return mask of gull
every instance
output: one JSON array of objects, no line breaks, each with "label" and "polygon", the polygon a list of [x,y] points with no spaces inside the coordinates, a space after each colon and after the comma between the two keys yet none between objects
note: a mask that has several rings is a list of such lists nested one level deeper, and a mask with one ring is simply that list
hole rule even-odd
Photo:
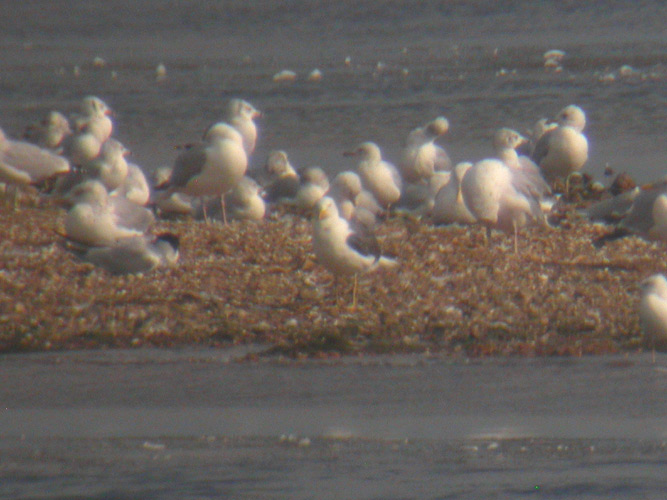
[{"label": "gull", "polygon": [[450,181],[440,189],[435,198],[434,205],[432,212],[433,222],[437,224],[450,224],[454,223],[464,225],[473,224],[477,222],[476,218],[469,210],[464,201],[462,191],[462,183],[466,174],[473,165],[471,162],[460,162],[454,167]]},{"label": "gull", "polygon": [[452,173],[449,171],[437,171],[425,182],[408,183],[404,184],[400,199],[397,205],[397,209],[409,212],[416,216],[422,216],[430,214],[434,206],[435,198],[440,189],[449,183]]},{"label": "gull", "polygon": [[141,236],[145,233],[154,221],[152,212],[121,197],[111,197],[102,183],[95,180],[88,180],[74,187],[64,198],[63,202],[71,206],[66,214],[64,222],[65,236],[71,240],[81,244],[93,246],[112,246],[120,240],[128,237]]},{"label": "gull", "polygon": [[75,131],[80,131],[85,129],[92,134],[102,142],[106,141],[112,134],[113,128],[113,123],[110,117],[113,113],[109,106],[99,98],[95,96],[85,96],[80,103],[80,112],[72,115],[71,119]]},{"label": "gull", "polygon": [[357,169],[359,175],[365,188],[372,193],[383,208],[387,209],[398,201],[401,194],[402,180],[398,171],[395,166],[383,160],[380,149],[374,142],[363,142],[354,150],[343,153],[346,156],[358,157],[359,161]]},{"label": "gull", "polygon": [[635,199],[642,191],[640,187],[636,187],[620,193],[610,198],[603,200],[592,205],[581,211],[583,215],[592,221],[601,221],[607,223],[614,223],[619,221],[626,216],[632,206]]},{"label": "gull", "polygon": [[305,211],[309,211],[313,209],[317,203],[329,190],[329,182],[328,177],[322,168],[314,166],[304,168],[299,172],[300,184],[295,199],[295,204],[298,209]]},{"label": "gull", "polygon": [[[226,214],[228,219],[257,221],[263,219],[265,214],[266,208],[264,200],[261,195],[262,190],[255,180],[245,175],[238,184],[224,195]],[[208,200],[206,208],[209,217],[220,216],[220,211],[221,205],[215,200]],[[201,214],[197,213],[198,217],[203,216],[204,208],[202,205]]]},{"label": "gull", "polygon": [[402,177],[406,182],[416,182],[429,179],[437,170],[451,170],[451,161],[444,149],[434,143],[437,138],[445,134],[449,129],[449,121],[443,117],[438,117],[422,127],[415,128],[409,135],[401,155],[401,160],[399,164]]},{"label": "gull", "polygon": [[55,176],[65,174],[70,171],[70,163],[64,158],[59,156],[48,150],[27,142],[9,139],[0,128],[0,182],[20,186],[25,186],[39,184]]},{"label": "gull", "polygon": [[643,189],[635,195],[630,208],[625,216],[617,225],[613,232],[602,236],[593,241],[594,246],[599,248],[608,242],[631,235],[635,235],[647,240],[667,242],[667,181],[660,181]]},{"label": "gull", "polygon": [[170,233],[162,233],[154,237],[136,236],[124,238],[109,246],[70,246],[71,250],[82,259],[106,270],[112,274],[133,274],[146,273],[158,267],[175,265],[179,257],[179,237]]},{"label": "gull", "polygon": [[545,178],[551,182],[556,179],[563,178],[567,179],[569,175],[582,169],[588,158],[588,142],[583,133],[586,123],[586,117],[582,109],[575,105],[569,105],[560,111],[555,120],[557,126],[545,132],[538,141],[532,154],[532,158],[542,171]]},{"label": "gull", "polygon": [[128,174],[128,165],[125,157],[129,152],[122,143],[110,137],[101,147],[99,155],[94,159],[82,165],[82,170],[91,177],[101,181],[110,193],[122,185]]},{"label": "gull", "polygon": [[93,96],[86,96],[81,103],[81,113],[73,115],[72,120],[74,132],[66,137],[62,142],[63,154],[75,165],[81,165],[92,160],[98,156],[102,146],[111,136],[113,129],[113,123],[110,117],[113,111],[100,99]]},{"label": "gull", "polygon": [[[257,128],[254,119],[261,117],[261,112],[245,100],[234,98],[227,103],[223,120],[234,128],[241,134],[244,148],[248,157],[254,152],[257,139]],[[209,137],[209,131],[216,126],[214,125],[208,129],[204,136],[204,140],[208,143]]]},{"label": "gull", "polygon": [[353,227],[348,221],[340,217],[335,201],[326,195],[317,203],[316,210],[317,215],[313,224],[313,249],[318,261],[332,273],[337,280],[338,276],[354,275],[352,308],[356,308],[357,300],[357,274],[381,267],[392,268],[398,264],[395,260],[381,256],[380,247],[371,228],[358,224]]},{"label": "gull", "polygon": [[275,150],[270,152],[264,167],[264,171],[269,175],[269,181],[264,189],[265,195],[265,200],[272,203],[289,202],[294,202],[296,198],[300,182],[298,174],[289,161],[287,153],[282,150]]},{"label": "gull", "polygon": [[466,206],[479,222],[487,228],[487,243],[490,243],[491,230],[495,228],[514,233],[514,252],[518,252],[518,230],[530,220],[539,221],[544,227],[548,227],[540,202],[548,188],[543,179],[532,171],[521,167],[515,148],[524,143],[526,139],[516,132],[509,129],[500,129],[493,138],[498,158],[483,160],[474,164],[465,175],[462,182],[461,189]]},{"label": "gull", "polygon": [[112,194],[115,196],[121,196],[139,205],[145,206],[149,201],[151,193],[149,185],[143,170],[137,165],[133,163],[127,162],[127,174],[121,185],[116,188]]},{"label": "gull", "polygon": [[532,157],[536,145],[545,133],[559,126],[557,125],[559,124],[551,122],[548,118],[541,118],[537,120],[532,128],[528,130],[530,146],[529,145],[530,154]]},{"label": "gull", "polygon": [[29,142],[47,149],[56,150],[60,147],[65,137],[69,136],[72,132],[69,122],[63,114],[57,111],[50,111],[43,119],[35,123],[28,125],[24,131],[23,138]]},{"label": "gull", "polygon": [[150,203],[158,210],[160,215],[164,217],[194,215],[196,210],[193,204],[193,198],[185,194],[177,192],[171,192],[167,190],[160,190],[159,187],[167,185],[174,169],[170,166],[162,166],[154,170],[151,177],[152,185],[154,188],[151,194]]},{"label": "gull", "polygon": [[383,210],[378,203],[373,194],[363,188],[359,175],[351,171],[343,171],[336,175],[331,184],[330,190],[328,194],[336,203],[341,216],[350,222],[362,210],[365,214],[361,217],[367,217],[369,222],[375,222],[375,217],[382,214]]},{"label": "gull", "polygon": [[663,274],[656,274],[644,280],[641,284],[641,298],[639,306],[639,314],[640,324],[645,335],[650,338],[653,349],[667,351],[667,280]]},{"label": "gull", "polygon": [[244,148],[242,135],[232,126],[223,122],[219,122],[207,130],[205,142],[193,146],[185,150],[176,158],[171,176],[167,184],[170,193],[179,192],[195,197],[213,196],[220,197],[224,222],[226,219],[223,194],[233,188],[244,177],[248,164],[248,157]]}]

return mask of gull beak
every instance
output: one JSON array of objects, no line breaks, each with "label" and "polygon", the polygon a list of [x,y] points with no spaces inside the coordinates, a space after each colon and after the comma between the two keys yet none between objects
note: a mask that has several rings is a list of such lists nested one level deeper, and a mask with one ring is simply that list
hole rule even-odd
[{"label": "gull beak", "polygon": [[343,156],[346,157],[351,157],[356,156],[357,152],[358,151],[345,151],[344,153],[343,151]]}]

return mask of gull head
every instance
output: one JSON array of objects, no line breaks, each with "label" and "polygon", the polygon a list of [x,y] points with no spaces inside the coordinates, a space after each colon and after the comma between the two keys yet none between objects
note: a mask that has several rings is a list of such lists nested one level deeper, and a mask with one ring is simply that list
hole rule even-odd
[{"label": "gull head", "polygon": [[506,149],[514,149],[527,142],[527,139],[517,132],[508,128],[501,128],[495,133],[493,141],[493,145],[496,151],[500,151]]},{"label": "gull head", "polygon": [[381,154],[380,148],[376,144],[372,142],[365,142],[358,145],[356,149],[344,153],[344,156],[353,157],[359,157],[363,161],[375,160],[379,161],[382,159]]},{"label": "gull head", "polygon": [[318,218],[320,220],[331,218],[339,216],[337,207],[334,200],[326,195],[320,199],[315,206],[315,210]]},{"label": "gull head", "polygon": [[448,132],[449,128],[449,124],[448,120],[444,117],[441,116],[436,118],[427,124],[425,128],[428,133],[434,137],[438,137]]},{"label": "gull head", "polygon": [[258,110],[250,103],[242,99],[235,98],[230,100],[227,107],[228,118],[232,119],[237,117],[249,120],[253,120],[262,116],[262,113]]},{"label": "gull head", "polygon": [[290,163],[286,152],[282,150],[272,150],[269,154],[264,167],[265,171],[269,174],[277,176],[281,176],[293,173],[295,173],[294,169]]},{"label": "gull head", "polygon": [[554,121],[560,126],[564,127],[567,126],[571,127],[579,132],[584,130],[586,123],[586,119],[584,111],[579,107],[575,105],[568,105],[559,112]]}]

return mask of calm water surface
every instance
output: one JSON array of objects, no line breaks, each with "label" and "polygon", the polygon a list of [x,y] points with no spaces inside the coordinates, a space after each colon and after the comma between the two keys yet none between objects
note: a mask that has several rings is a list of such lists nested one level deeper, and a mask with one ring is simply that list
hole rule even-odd
[{"label": "calm water surface", "polygon": [[546,498],[663,498],[667,487],[667,357],[660,355],[654,365],[649,356],[548,360],[495,360],[473,361],[407,356],[379,357],[331,362],[233,362],[244,350],[141,350],[1,356],[0,364],[5,382],[0,389],[0,498],[514,498],[537,493]]},{"label": "calm water surface", "polygon": [[[123,351],[119,352],[0,356],[0,498],[519,498],[523,497],[664,499],[667,495],[667,360],[663,355],[654,366],[647,357],[625,359],[461,361],[398,357],[336,363],[234,363],[229,353],[214,351]],[[407,132],[441,113],[449,118],[452,131],[441,141],[455,161],[480,159],[491,154],[490,137],[498,126],[509,126],[524,131],[539,117],[553,115],[566,104],[577,103],[587,111],[591,153],[587,170],[600,179],[607,164],[644,182],[665,174],[667,16],[664,2],[497,2],[309,2],[93,1],[49,2],[0,2],[0,125],[12,136],[53,108],[70,113],[83,95],[98,94],[116,110],[117,137],[133,151],[135,161],[149,170],[174,160],[173,146],[197,139],[208,124],[219,118],[225,98],[244,96],[264,112],[258,149],[251,162],[258,169],[271,149],[286,149],[297,167],[319,164],[331,172],[352,167],[340,154],[363,140],[374,140],[395,161]],[[541,54],[554,47],[567,52],[562,73],[545,72]],[[273,83],[272,75],[283,69],[295,70],[300,78],[291,85]],[[320,83],[308,83],[304,77],[316,67],[325,75]],[[161,62],[167,66],[167,80],[157,83],[154,68]],[[630,65],[638,72],[624,79],[617,76],[622,65]],[[104,68],[92,67],[95,55],[107,60]]]},{"label": "calm water surface", "polygon": [[[632,173],[643,182],[665,174],[667,106],[665,88],[667,58],[666,9],[661,1],[566,3],[487,2],[322,2],[312,1],[238,2],[72,1],[67,9],[56,3],[29,0],[0,4],[0,125],[14,134],[52,108],[71,112],[82,95],[98,94],[117,111],[117,135],[135,154],[135,161],[149,169],[174,161],[174,146],[197,139],[208,124],[219,119],[224,100],[232,96],[244,96],[265,112],[258,149],[251,163],[257,169],[271,149],[286,149],[297,167],[318,164],[331,172],[355,166],[340,153],[367,139],[377,142],[394,162],[409,130],[442,113],[450,119],[451,131],[442,141],[455,161],[481,159],[492,154],[490,139],[495,129],[505,125],[525,132],[539,117],[552,116],[566,104],[577,103],[587,111],[591,146],[588,172],[600,177],[605,166]],[[553,47],[567,52],[562,73],[545,72],[542,54]],[[292,85],[273,83],[272,76],[283,68],[295,71],[300,78]],[[602,75],[617,74],[622,65],[630,65],[637,73],[610,83],[600,82]],[[163,61],[169,74],[165,82],[155,82],[155,67]],[[324,79],[316,85],[305,80],[313,68],[321,69]],[[95,55],[106,59],[107,66],[98,70],[91,65]],[[80,67],[80,77],[73,77],[73,67]]]}]

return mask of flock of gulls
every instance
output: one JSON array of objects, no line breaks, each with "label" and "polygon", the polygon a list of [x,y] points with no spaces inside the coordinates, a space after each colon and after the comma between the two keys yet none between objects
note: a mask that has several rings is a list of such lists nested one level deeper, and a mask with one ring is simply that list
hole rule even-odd
[{"label": "flock of gulls", "polygon": [[[436,224],[484,225],[489,245],[493,229],[512,234],[515,252],[519,251],[519,230],[530,223],[550,229],[548,217],[558,195],[551,190],[558,181],[567,190],[571,179],[579,174],[588,160],[588,142],[584,134],[586,119],[584,111],[576,105],[567,105],[552,119],[538,119],[528,137],[508,128],[499,129],[493,138],[494,158],[455,164],[436,140],[446,134],[450,126],[446,117],[437,117],[409,132],[397,166],[383,158],[380,147],[372,142],[363,142],[344,154],[358,161],[356,169],[341,172],[331,179],[319,166],[295,170],[284,150],[271,151],[257,180],[248,175],[249,157],[254,153],[258,135],[256,121],[262,114],[242,98],[229,100],[222,120],[205,130],[200,142],[179,147],[172,165],[155,170],[151,176],[125,158],[129,152],[113,135],[114,127],[111,108],[97,96],[83,97],[79,112],[68,117],[55,110],[26,128],[21,141],[8,138],[0,129],[0,182],[7,191],[35,185],[66,208],[63,242],[74,255],[116,274],[147,272],[159,266],[172,265],[178,261],[179,237],[172,233],[150,234],[155,217],[187,216],[207,220],[261,220],[269,207],[280,206],[291,213],[312,215],[312,247],[318,261],[335,276],[353,277],[352,308],[357,304],[357,275],[379,268],[395,268],[400,262],[383,255],[373,229],[392,213],[404,211]],[[593,220],[618,220],[614,230],[594,243],[598,245],[632,233],[648,240],[667,241],[667,183],[663,181],[629,190],[588,208],[584,213]],[[640,318],[646,334],[667,345],[667,278],[656,274],[643,282]]]}]

